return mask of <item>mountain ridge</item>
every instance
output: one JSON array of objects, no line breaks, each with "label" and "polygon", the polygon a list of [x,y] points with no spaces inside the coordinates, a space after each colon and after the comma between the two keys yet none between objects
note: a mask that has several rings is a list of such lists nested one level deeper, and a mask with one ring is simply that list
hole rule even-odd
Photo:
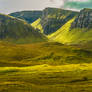
[{"label": "mountain ridge", "polygon": [[25,21],[21,19],[16,18],[8,15],[0,14],[0,40],[12,42],[17,43],[27,43],[36,42],[45,41],[46,40],[45,36],[36,30],[30,25]]},{"label": "mountain ridge", "polygon": [[[61,9],[59,8],[54,8],[48,7],[41,11],[42,13],[43,14],[39,17],[39,15],[37,15],[39,18],[37,18],[34,22],[38,20],[40,18],[40,25],[42,26],[43,32],[44,34],[48,35],[56,31],[62,26],[70,19],[77,15],[79,13],[74,11]],[[18,16],[16,16],[16,13],[11,13],[10,15],[18,18]],[[19,12],[21,16],[21,14],[23,13]],[[26,20],[28,22],[25,17],[24,20]],[[30,14],[29,14],[30,16],[32,15]],[[32,18],[30,17],[29,17],[30,19]],[[31,10],[30,12],[32,12]],[[35,12],[37,12],[36,10]],[[26,14],[25,15],[26,17]],[[33,22],[32,23],[33,25]]]},{"label": "mountain ridge", "polygon": [[[69,24],[70,26],[70,28],[68,29],[67,30],[68,24],[67,25],[68,22],[62,27],[54,33],[47,37],[49,37],[49,38],[54,40],[55,41],[68,44],[84,44],[92,41],[92,9],[85,9],[81,10],[77,17],[76,17],[74,21],[73,20],[71,24]],[[56,34],[59,32],[59,35]],[[65,29],[65,30],[62,29],[66,28]]]},{"label": "mountain ridge", "polygon": [[[92,9],[86,8],[83,9],[79,12],[77,12],[69,10],[65,10],[58,8],[53,8],[47,7],[49,8],[45,8],[42,12],[42,16],[35,21],[31,24],[35,29],[39,29],[41,32],[42,33],[48,36],[48,38],[52,41],[56,41],[61,43],[72,44],[78,44],[91,42],[92,38],[92,30],[91,32],[92,28]],[[69,20],[70,21],[74,18],[75,18],[74,21],[69,24]],[[56,34],[59,33],[59,35]]]},{"label": "mountain ridge", "polygon": [[34,11],[33,10],[31,11],[22,11],[11,13],[9,15],[17,18],[24,19],[26,22],[31,23],[38,19],[42,14],[42,11],[36,11],[38,10]]}]

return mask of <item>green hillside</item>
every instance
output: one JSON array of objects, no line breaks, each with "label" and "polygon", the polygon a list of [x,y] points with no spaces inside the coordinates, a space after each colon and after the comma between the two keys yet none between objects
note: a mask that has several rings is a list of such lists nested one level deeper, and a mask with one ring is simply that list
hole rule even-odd
[{"label": "green hillside", "polygon": [[31,26],[35,28],[35,29],[39,29],[40,32],[43,33],[43,29],[41,23],[41,19],[40,18],[38,19],[31,24]]},{"label": "green hillside", "polygon": [[32,27],[30,27],[32,26],[28,24],[23,20],[17,19],[13,17],[6,15],[0,14],[0,40],[12,42],[17,43],[28,43],[39,42],[46,41],[46,37],[40,33]]},{"label": "green hillside", "polygon": [[29,23],[32,23],[36,20],[42,16],[42,11],[22,11],[18,12],[15,12],[8,15],[15,17],[22,19],[23,19]]},{"label": "green hillside", "polygon": [[92,29],[91,29],[84,31],[86,29],[77,28],[70,30],[71,25],[74,20],[75,19],[71,19],[71,20],[67,22],[67,23],[54,33],[48,36],[48,38],[52,41],[59,42],[65,44],[84,44],[88,42],[92,41]]},{"label": "green hillside", "polygon": [[85,44],[89,42],[92,42],[92,24],[91,26],[92,22],[91,18],[92,20],[91,12],[92,14],[92,9],[85,9],[81,10],[78,16],[70,20],[64,25],[62,27],[52,34],[48,36],[49,39],[53,41],[59,42],[67,44]]},{"label": "green hillside", "polygon": [[69,30],[71,26],[71,25],[75,18],[74,18],[70,20],[58,30],[50,35],[48,35],[48,38],[52,41],[54,41],[62,43],[71,43],[74,39],[74,35],[72,35],[70,30]]}]

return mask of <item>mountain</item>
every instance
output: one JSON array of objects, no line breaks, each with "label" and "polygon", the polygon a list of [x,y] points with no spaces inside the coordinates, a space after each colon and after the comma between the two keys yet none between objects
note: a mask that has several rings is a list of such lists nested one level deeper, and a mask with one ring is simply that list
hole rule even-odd
[{"label": "mountain", "polygon": [[[92,30],[91,32],[92,28],[92,9],[90,9],[86,8],[80,11],[81,12],[76,12],[68,10],[66,10],[58,8],[48,8],[50,7],[46,8],[42,11],[42,13],[39,18],[38,18],[33,22],[31,24],[32,28],[33,27],[35,28],[33,29],[40,30],[40,32],[48,36],[48,38],[52,41],[61,42],[59,43],[68,44],[79,44],[86,43],[84,44],[90,43],[91,45],[92,39]],[[29,15],[30,17],[30,14]]]},{"label": "mountain", "polygon": [[73,44],[81,44],[88,43],[92,42],[92,9],[88,9],[84,8],[86,9],[81,10],[77,17],[74,17],[74,18],[70,20],[64,25],[54,33],[48,36],[49,39],[55,41],[62,42],[60,43]]},{"label": "mountain", "polygon": [[69,20],[71,19],[79,13],[77,12],[66,10],[65,10],[58,8],[53,8],[47,7],[49,8],[46,8],[42,11],[28,11],[30,12],[26,11],[13,13],[9,14],[12,16],[26,20],[28,23],[32,24],[33,27],[38,29],[42,31],[40,32],[42,32],[47,35],[52,33],[56,31],[62,26]]},{"label": "mountain", "polygon": [[62,26],[69,20],[71,19],[78,14],[78,12],[68,11],[70,10],[65,10],[58,8],[46,8],[45,10],[44,8],[41,19],[41,24],[44,30],[44,32],[43,33],[47,35],[52,33],[56,31]]},{"label": "mountain", "polygon": [[47,40],[46,39],[46,37],[42,34],[36,30],[32,27],[30,26],[32,25],[27,24],[24,20],[18,19],[17,18],[6,15],[0,14],[0,40],[12,42],[17,43],[28,43],[39,42]]},{"label": "mountain", "polygon": [[15,12],[8,15],[15,17],[22,19],[23,19],[29,23],[31,23],[38,19],[38,18],[42,16],[42,11],[22,11],[18,12]]}]

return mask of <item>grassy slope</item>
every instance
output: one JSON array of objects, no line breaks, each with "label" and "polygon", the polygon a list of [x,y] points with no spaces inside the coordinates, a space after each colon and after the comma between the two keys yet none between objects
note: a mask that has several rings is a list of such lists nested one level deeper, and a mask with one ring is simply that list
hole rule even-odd
[{"label": "grassy slope", "polygon": [[37,42],[41,42],[46,40],[46,37],[37,31],[30,25],[28,24],[24,21],[20,19],[15,18],[7,15],[0,14],[0,20],[1,24],[0,29],[0,40],[8,41],[16,43],[30,43]]},{"label": "grassy slope", "polygon": [[57,65],[68,64],[85,63],[83,62],[90,63],[92,60],[92,51],[87,50],[79,48],[77,48],[73,46],[66,46],[59,43],[54,43],[48,42],[50,43],[39,43],[35,44],[19,45],[14,45],[6,43],[2,44],[1,42],[0,47],[0,66],[26,66],[35,65],[44,64]]},{"label": "grassy slope", "polygon": [[71,29],[73,30],[70,29],[71,25],[71,24],[74,20],[76,18],[74,18],[70,20],[58,30],[52,34],[47,37],[50,39],[50,40],[62,43],[71,44],[85,43],[90,42],[88,41],[92,41],[92,34],[91,36],[92,32],[92,29],[87,30],[85,29],[81,29],[77,28],[79,29],[75,28],[77,29]]},{"label": "grassy slope", "polygon": [[31,24],[31,26],[35,28],[35,29],[39,29],[41,33],[43,33],[43,29],[41,24],[40,23],[41,19],[40,18],[38,19]]},{"label": "grassy slope", "polygon": [[72,19],[68,21],[68,22],[55,32],[53,34],[49,35],[48,36],[49,39],[53,41],[53,40],[58,42],[65,43],[70,42],[75,39],[72,39],[72,37],[71,35],[68,39],[68,34],[72,33],[69,31],[69,30],[71,26],[71,24],[74,20],[75,18]]}]

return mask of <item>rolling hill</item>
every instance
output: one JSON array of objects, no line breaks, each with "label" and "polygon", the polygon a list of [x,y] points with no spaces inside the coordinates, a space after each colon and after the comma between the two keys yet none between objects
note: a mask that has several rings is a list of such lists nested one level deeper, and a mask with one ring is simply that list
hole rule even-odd
[{"label": "rolling hill", "polygon": [[42,34],[36,30],[32,27],[30,26],[32,25],[27,24],[24,20],[18,19],[17,18],[2,14],[0,14],[0,40],[5,41],[7,41],[17,43],[30,43],[39,42],[46,41],[46,37]]}]

